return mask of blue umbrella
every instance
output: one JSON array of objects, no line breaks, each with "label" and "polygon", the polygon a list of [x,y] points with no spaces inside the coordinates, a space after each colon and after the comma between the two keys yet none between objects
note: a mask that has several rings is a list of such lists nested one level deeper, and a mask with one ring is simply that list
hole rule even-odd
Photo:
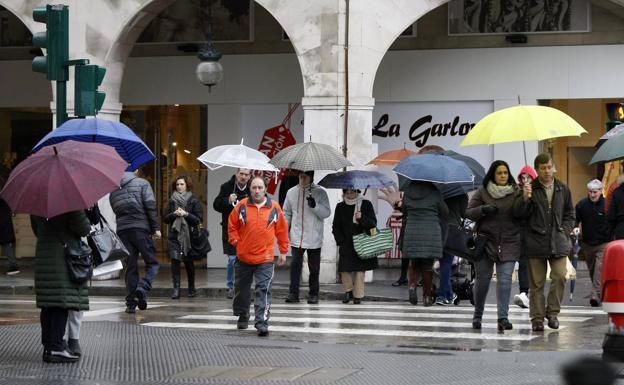
[{"label": "blue umbrella", "polygon": [[66,122],[45,136],[32,150],[33,154],[48,145],[59,143],[68,140],[101,143],[115,148],[115,149],[122,159],[129,163],[128,171],[131,171],[152,160],[156,159],[153,153],[141,139],[128,127],[122,123],[108,120],[94,118],[92,119],[72,119]]},{"label": "blue umbrella", "polygon": [[398,165],[393,168],[394,172],[407,178],[413,180],[425,181],[444,184],[449,183],[459,183],[472,182],[474,177],[472,172],[464,162],[451,158],[450,156],[438,154],[426,154],[422,155],[416,155],[410,156],[402,160]]},{"label": "blue umbrella", "polygon": [[326,188],[340,189],[344,189],[348,188],[353,189],[383,188],[395,185],[394,181],[386,175],[380,172],[374,171],[352,170],[349,171],[334,173],[326,175],[318,184]]}]

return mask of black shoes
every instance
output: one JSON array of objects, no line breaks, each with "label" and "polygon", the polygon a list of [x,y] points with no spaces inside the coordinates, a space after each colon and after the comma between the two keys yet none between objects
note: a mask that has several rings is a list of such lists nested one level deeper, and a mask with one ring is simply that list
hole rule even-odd
[{"label": "black shoes", "polygon": [[354,304],[361,304],[361,298],[354,298],[353,301]]},{"label": "black shoes", "polygon": [[66,350],[71,354],[79,357],[82,355],[81,348],[79,344],[79,340],[77,339],[73,339],[69,338],[67,342]]},{"label": "black shoes", "polygon": [[482,329],[482,324],[481,320],[473,320],[472,323],[472,328],[476,330],[478,330]]},{"label": "black shoes", "polygon": [[417,294],[416,289],[414,286],[413,288],[409,288],[409,301],[412,305],[416,305],[418,302]]},{"label": "black shoes", "polygon": [[257,328],[257,335],[261,337],[265,337],[269,335],[269,331],[267,326],[261,326]]},{"label": "black shoes", "polygon": [[135,296],[137,300],[139,310],[146,310],[147,308],[146,294],[143,290],[139,289],[138,288],[135,292]]},{"label": "black shoes", "polygon": [[592,296],[592,297],[589,302],[591,307],[597,307],[601,306],[600,300],[597,298]]},{"label": "black shoes", "polygon": [[173,292],[171,298],[172,299],[179,299],[180,297],[180,291],[179,287],[174,287]]},{"label": "black shoes", "polygon": [[497,321],[498,326],[498,330],[499,332],[503,332],[505,330],[512,330],[513,328],[513,326],[511,322],[506,318],[501,318],[503,319],[498,319],[498,323]]},{"label": "black shoes", "polygon": [[556,316],[546,316],[547,321],[548,320],[547,324],[549,328],[554,329],[558,329],[559,327],[559,322]]},{"label": "black shoes", "polygon": [[318,296],[314,295],[310,295],[308,298],[307,303],[310,304],[317,304],[319,303],[319,299]]},{"label": "black shoes", "polygon": [[392,282],[392,286],[397,287],[405,285],[407,285],[408,282],[407,279],[400,279],[393,283]]},{"label": "black shoes", "polygon": [[46,351],[45,349],[42,358],[44,362],[51,363],[71,363],[79,361],[79,356],[72,354],[65,350],[61,351]]},{"label": "black shoes", "polygon": [[197,296],[197,290],[194,288],[189,288],[188,291],[188,297],[193,298]]},{"label": "black shoes", "polygon": [[344,299],[343,297],[342,303],[346,304],[350,302],[353,298],[353,294],[352,291],[348,291],[350,292],[345,292]]},{"label": "black shoes", "polygon": [[286,303],[299,303],[300,301],[298,297],[292,294],[289,294],[287,298],[285,300]]},{"label": "black shoes", "polygon": [[248,327],[249,315],[239,315],[239,317],[237,323],[237,328],[240,329],[247,329]]}]

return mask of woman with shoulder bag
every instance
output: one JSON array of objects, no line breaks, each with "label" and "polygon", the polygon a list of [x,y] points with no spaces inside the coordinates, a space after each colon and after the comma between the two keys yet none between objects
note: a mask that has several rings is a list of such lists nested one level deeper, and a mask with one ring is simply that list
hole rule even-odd
[{"label": "woman with shoulder bag", "polygon": [[472,324],[473,329],[481,329],[485,302],[493,272],[494,264],[496,267],[498,330],[502,332],[514,328],[508,319],[508,312],[512,281],[512,275],[515,265],[521,253],[521,228],[518,221],[521,216],[522,194],[509,170],[508,164],[501,160],[496,160],[491,165],[484,179],[483,184],[471,198],[466,211],[466,217],[476,222],[479,233],[484,234],[487,238],[483,258],[475,262],[476,275],[474,296],[475,306]]},{"label": "woman with shoulder bag", "polygon": [[336,205],[332,228],[333,235],[339,248],[339,256],[338,267],[345,292],[345,296],[342,302],[347,303],[352,300],[354,304],[360,304],[364,294],[364,279],[366,271],[376,269],[378,265],[377,258],[363,259],[359,258],[354,249],[353,236],[375,229],[377,224],[373,207],[371,202],[359,196],[360,191],[353,189],[343,189],[343,201]]},{"label": "woman with shoulder bag", "polygon": [[78,362],[79,356],[68,352],[65,348],[63,338],[68,318],[69,310],[80,311],[89,310],[88,288],[86,283],[79,284],[72,282],[66,259],[66,248],[78,249],[82,247],[82,242],[81,238],[89,234],[91,227],[84,211],[73,211],[48,219],[35,216],[31,216],[31,225],[37,240],[35,256],[35,290],[37,307],[42,309],[40,318],[42,334],[42,342],[44,346],[43,361],[53,363]]},{"label": "woman with shoulder bag", "polygon": [[192,179],[188,176],[181,176],[176,178],[172,186],[173,192],[163,215],[163,221],[169,225],[168,239],[169,253],[171,260],[172,272],[173,290],[172,299],[180,299],[180,265],[183,260],[186,269],[188,281],[188,297],[196,297],[195,278],[195,270],[192,256],[188,255],[191,250],[191,228],[200,225],[203,221],[202,205],[198,198],[191,193],[192,185]]}]

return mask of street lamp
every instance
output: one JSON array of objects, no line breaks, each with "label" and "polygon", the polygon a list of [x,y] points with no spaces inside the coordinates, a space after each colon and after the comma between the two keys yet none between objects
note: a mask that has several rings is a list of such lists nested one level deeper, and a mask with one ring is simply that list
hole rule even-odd
[{"label": "street lamp", "polygon": [[[208,87],[210,93],[211,87],[217,84],[223,77],[223,69],[219,61],[223,54],[215,48],[213,42],[213,35],[211,29],[212,16],[211,11],[212,3],[209,1],[208,8],[208,29],[206,33],[206,42],[201,47],[197,55],[200,61],[196,69],[196,74],[199,82]],[[200,5],[200,11],[205,2],[201,0]],[[203,25],[202,12],[199,13]]]}]

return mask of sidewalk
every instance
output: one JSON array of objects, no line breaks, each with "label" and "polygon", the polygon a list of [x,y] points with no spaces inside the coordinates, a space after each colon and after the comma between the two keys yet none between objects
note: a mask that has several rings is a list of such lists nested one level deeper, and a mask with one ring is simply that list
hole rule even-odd
[{"label": "sidewalk", "polygon": [[[390,285],[397,280],[400,275],[400,268],[381,268],[374,271],[373,276],[373,282],[365,283],[365,294],[364,301],[408,301],[408,291],[406,286],[394,287]],[[226,298],[227,293],[225,282],[226,268],[196,268],[196,285],[199,297],[218,298]],[[7,276],[3,274],[0,283],[0,294],[19,295],[34,295],[34,260],[27,261],[21,265],[21,273],[14,276]],[[569,301],[570,281],[566,285],[564,305],[587,306],[591,287],[585,262],[579,262],[573,300]],[[101,281],[91,281],[90,295],[97,296],[104,296],[125,297],[125,284],[122,274],[120,278]],[[169,266],[161,266],[150,295],[154,297],[168,298],[172,292],[171,271]],[[288,294],[289,278],[290,271],[289,267],[276,267],[273,288],[273,297],[278,299],[285,298]],[[319,296],[321,300],[339,300],[343,298],[344,292],[341,283],[321,284]],[[496,303],[496,282],[491,282],[487,303]],[[187,281],[184,269],[182,269],[181,278],[181,289],[182,300],[186,295]],[[300,297],[304,302],[307,297],[307,284],[303,283],[300,290]],[[512,286],[512,301],[519,288],[515,282]],[[142,267],[139,272],[144,273]],[[417,289],[421,294],[421,288]]]}]

